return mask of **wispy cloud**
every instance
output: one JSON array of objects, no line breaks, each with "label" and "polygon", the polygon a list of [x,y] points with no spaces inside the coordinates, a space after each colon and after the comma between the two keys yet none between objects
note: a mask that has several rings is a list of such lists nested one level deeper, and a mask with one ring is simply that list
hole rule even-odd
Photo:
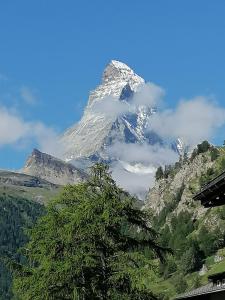
[{"label": "wispy cloud", "polygon": [[157,135],[164,141],[163,145],[159,144],[152,146],[144,142],[139,144],[125,143],[114,139],[114,144],[107,149],[108,156],[115,160],[111,167],[113,175],[119,185],[131,192],[140,196],[143,191],[147,191],[149,187],[153,185],[155,170],[160,165],[165,165],[173,163],[178,160],[178,154],[173,151],[171,145],[175,142],[177,138],[182,138],[186,145],[193,147],[201,141],[206,139],[210,140],[216,133],[218,129],[225,124],[225,108],[221,107],[215,103],[213,99],[205,97],[196,97],[192,99],[181,100],[175,109],[163,109],[165,106],[163,101],[165,94],[164,89],[152,83],[146,83],[139,87],[138,91],[127,101],[119,101],[118,99],[108,96],[94,103],[92,107],[95,113],[103,114],[107,118],[114,119],[128,113],[136,113],[139,107],[143,106],[151,108],[157,107],[158,112],[150,116],[147,124],[146,133],[151,132]]},{"label": "wispy cloud", "polygon": [[154,178],[156,169],[160,165],[164,165],[173,163],[178,160],[178,155],[172,149],[167,147],[163,147],[157,144],[155,145],[150,145],[146,143],[140,144],[136,144],[120,142],[116,142],[107,150],[110,157],[113,157],[117,159],[111,166],[112,174],[114,178],[121,187],[127,190],[133,194],[137,195],[141,198],[143,198],[144,194],[154,183]]},{"label": "wispy cloud", "polygon": [[211,99],[206,97],[194,97],[196,98],[185,100],[181,100],[178,104],[176,108],[159,112],[153,116],[149,121],[149,129],[153,130],[161,136],[168,138],[175,139],[179,137],[183,138],[185,142],[189,145],[194,146],[203,140],[209,140],[215,135],[217,130],[222,127],[225,123],[225,108],[221,107]]},{"label": "wispy cloud", "polygon": [[111,96],[107,96],[94,102],[91,107],[92,111],[96,113],[102,114],[107,117],[115,119],[115,118],[127,113],[134,113],[137,111],[138,107],[142,106],[153,107],[161,105],[165,92],[161,87],[149,82],[139,86],[138,90],[134,94],[134,95],[130,97],[129,101],[119,101],[118,98]]},{"label": "wispy cloud", "polygon": [[32,122],[24,120],[14,109],[9,109],[3,106],[0,106],[0,148],[6,145],[10,145],[13,147],[23,146],[25,145],[27,146],[35,142],[41,150],[49,153],[53,152],[57,154],[56,149],[60,149],[58,142],[58,138],[57,134],[53,128],[47,126],[41,122],[37,122],[33,121]]}]

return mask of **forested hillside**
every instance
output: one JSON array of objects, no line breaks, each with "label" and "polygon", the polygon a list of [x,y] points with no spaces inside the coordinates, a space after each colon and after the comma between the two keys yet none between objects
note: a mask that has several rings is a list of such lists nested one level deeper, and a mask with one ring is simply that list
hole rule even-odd
[{"label": "forested hillside", "polygon": [[39,204],[21,197],[19,192],[17,196],[10,194],[8,190],[7,192],[1,192],[0,197],[0,259],[0,299],[3,300],[11,299],[11,277],[10,273],[8,269],[2,261],[3,257],[8,257],[13,258],[18,261],[22,261],[22,256],[17,252],[18,248],[19,248],[27,242],[27,238],[25,234],[24,229],[32,226],[38,217],[44,213],[44,207]]},{"label": "forested hillside", "polygon": [[44,204],[53,196],[58,193],[59,187],[47,181],[36,177],[14,172],[0,170],[0,251],[0,300],[6,300],[11,299],[11,277],[9,269],[6,265],[5,259],[8,258],[14,259],[17,261],[22,261],[22,256],[18,253],[18,249],[27,242],[27,238],[25,232],[26,229],[32,227],[37,219],[44,213]]},{"label": "forested hillside", "polygon": [[[214,147],[205,141],[197,147],[189,158],[186,156],[174,165],[163,168],[159,168],[156,174],[156,179],[155,187],[150,190],[145,207],[153,213],[153,223],[156,230],[160,232],[160,237],[162,245],[173,249],[174,255],[168,257],[166,264],[160,265],[160,272],[163,279],[159,284],[160,288],[166,291],[165,299],[174,295],[207,283],[207,274],[211,274],[218,271],[219,268],[218,263],[214,263],[215,257],[222,252],[225,245],[225,207],[223,206],[206,209],[202,207],[200,203],[193,200],[193,196],[200,190],[203,185],[225,170],[225,147]],[[205,272],[200,273],[205,276],[199,276],[199,271],[204,266]]]},{"label": "forested hillside", "polygon": [[[193,196],[199,191],[204,184],[225,170],[225,147],[214,147],[205,141],[194,150],[190,157],[186,155],[176,164],[157,169],[155,186],[149,192],[144,208],[154,231],[159,233],[159,245],[173,250],[173,254],[168,254],[165,261],[156,259],[150,254],[150,261],[143,262],[143,270],[147,271],[145,264],[154,263],[154,280],[144,279],[139,282],[161,299],[167,300],[182,292],[195,288],[206,283],[208,275],[225,269],[225,206],[207,209],[203,208],[200,203],[193,200]],[[41,198],[36,196],[42,193],[42,200],[47,199],[56,194],[57,188],[48,187],[4,186],[5,182],[0,188],[0,223],[1,227],[0,238],[0,258],[9,257],[23,264],[25,259],[17,252],[19,248],[28,242],[24,229],[32,227],[37,219],[44,214],[44,208],[41,204],[34,201]],[[74,220],[88,218],[83,221],[82,232],[88,230],[87,222],[93,222],[96,216],[92,214],[96,208],[100,218],[95,221],[99,231],[108,228],[112,213],[119,213],[120,202],[116,202],[119,206],[115,209],[110,202],[115,200],[108,191],[103,190],[103,194],[93,193],[92,189],[96,183],[94,178],[93,184],[87,182],[82,185],[71,187],[72,194],[68,197],[66,190],[61,200],[64,205],[69,205],[68,210],[62,211],[62,224],[66,223],[64,214],[66,211],[66,218],[71,216],[72,208],[74,215]],[[0,283],[0,299],[12,299],[11,287],[11,275],[2,261],[0,267],[1,278]],[[112,190],[116,197],[122,192],[113,183]],[[57,244],[52,256],[58,248],[57,238],[55,228],[51,233],[56,239],[51,241]],[[128,232],[136,237],[139,232],[135,227],[131,227]],[[77,206],[85,204],[82,208],[82,214],[77,214]],[[102,196],[102,213],[98,203]],[[119,215],[115,225],[121,227]],[[95,237],[91,234],[96,231],[90,230],[91,235],[85,237],[91,239]],[[55,212],[50,209],[50,216],[55,217]],[[71,220],[71,227],[77,226],[75,221]],[[73,249],[70,241],[67,249]],[[61,229],[57,220],[56,228]],[[100,222],[106,222],[102,228]],[[50,245],[46,241],[46,248]],[[148,257],[149,250],[145,251]],[[88,209],[87,215],[83,214]],[[83,199],[82,193],[86,193]],[[92,215],[92,221],[88,221]],[[106,205],[109,205],[106,212]],[[140,235],[139,240],[144,236]],[[103,199],[107,196],[107,201]],[[115,244],[110,243],[110,247]],[[39,264],[43,264],[40,259]],[[71,201],[74,197],[75,202]],[[76,250],[74,255],[76,259]],[[61,264],[61,258],[58,263]],[[45,229],[45,221],[43,224]],[[83,192],[82,187],[85,187]]]}]

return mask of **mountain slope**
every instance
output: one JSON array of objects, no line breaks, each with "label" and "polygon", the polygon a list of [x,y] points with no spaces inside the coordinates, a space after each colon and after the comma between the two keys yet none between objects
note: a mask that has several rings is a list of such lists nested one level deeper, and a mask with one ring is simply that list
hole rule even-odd
[{"label": "mountain slope", "polygon": [[59,192],[59,186],[48,181],[37,177],[36,176],[32,176],[25,174],[8,171],[4,170],[0,170],[0,194],[4,194],[6,193],[11,195],[11,196],[16,198],[18,196],[42,204],[44,204],[51,198]]},{"label": "mountain slope", "polygon": [[204,284],[206,278],[201,277],[198,273],[204,264],[208,264],[208,261],[217,254],[218,249],[225,248],[225,207],[223,206],[205,209],[200,203],[193,200],[193,196],[200,190],[203,185],[225,170],[225,147],[214,147],[205,142],[196,148],[189,159],[187,157],[171,166],[167,166],[163,172],[157,172],[158,178],[154,187],[150,189],[145,202],[145,209],[150,210],[153,216],[151,222],[160,234],[162,244],[173,249],[174,253],[173,257],[169,257],[166,264],[161,266],[161,275],[163,279],[159,286],[167,283],[168,294],[181,293],[196,286],[196,284]]},{"label": "mountain slope", "polygon": [[23,170],[24,173],[36,176],[50,181],[57,184],[62,184],[81,182],[86,176],[83,172],[88,172],[88,168],[94,163],[100,161],[109,164],[113,177],[120,186],[141,198],[143,198],[149,187],[153,183],[155,170],[161,164],[170,163],[176,161],[180,152],[182,152],[182,141],[167,141],[163,139],[155,132],[151,128],[151,118],[157,111],[156,106],[163,93],[161,88],[152,83],[147,83],[129,67],[125,64],[118,61],[112,60],[106,67],[103,73],[101,84],[95,90],[90,93],[89,99],[82,118],[79,122],[64,132],[59,138],[57,142],[57,155],[60,159],[45,153],[35,150],[28,159]]},{"label": "mountain slope", "polygon": [[[104,114],[100,109],[101,104],[107,97],[111,101],[123,101],[131,96],[133,92],[135,92],[140,85],[144,84],[144,80],[133,72],[127,65],[117,61],[112,61],[106,68],[103,73],[102,84],[98,86],[95,90],[90,93],[88,103],[83,116],[80,122],[66,131],[61,139],[65,149],[63,156],[65,160],[72,160],[81,157],[88,157],[101,151],[106,143],[108,137],[108,144],[111,137],[116,135],[110,131],[113,131],[114,123],[118,121],[115,115],[109,111],[108,113]],[[121,133],[123,135],[126,129],[131,135],[135,135],[135,129],[129,121],[126,119],[120,119],[122,123],[120,127],[124,126],[119,132],[117,129],[117,134]]]},{"label": "mountain slope", "polygon": [[66,130],[64,134],[60,137],[59,143],[62,149],[62,159],[73,164],[77,167],[86,170],[93,162],[102,161],[109,164],[114,178],[118,184],[132,193],[142,197],[149,187],[153,180],[155,170],[159,164],[158,153],[162,161],[160,163],[175,161],[182,150],[182,142],[169,142],[164,140],[150,129],[151,117],[157,112],[156,108],[157,102],[163,93],[162,89],[152,83],[147,83],[129,67],[126,64],[113,60],[106,67],[103,73],[102,82],[95,90],[90,93],[89,99],[82,118],[79,123]]},{"label": "mountain slope", "polygon": [[32,153],[28,159],[22,171],[23,173],[41,178],[49,181],[58,185],[73,184],[80,182],[86,179],[87,175],[82,171],[78,169],[74,166],[50,155],[41,152],[36,149],[34,149]]},{"label": "mountain slope", "polygon": [[37,177],[19,173],[2,170],[0,170],[0,224],[1,228],[0,233],[0,300],[8,300],[13,298],[11,290],[11,273],[8,268],[4,263],[2,259],[4,257],[8,257],[13,258],[18,261],[22,261],[23,259],[21,254],[16,251],[20,248],[28,241],[25,233],[25,229],[30,228],[40,216],[44,213],[45,209],[44,205],[60,191],[60,187],[57,185]]}]

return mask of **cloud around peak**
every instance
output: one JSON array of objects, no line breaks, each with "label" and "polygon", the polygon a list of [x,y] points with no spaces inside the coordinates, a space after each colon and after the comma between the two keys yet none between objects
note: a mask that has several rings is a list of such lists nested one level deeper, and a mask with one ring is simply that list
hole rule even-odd
[{"label": "cloud around peak", "polygon": [[203,140],[209,140],[217,133],[215,132],[225,124],[225,108],[221,107],[212,99],[207,97],[200,96],[191,99],[185,100],[180,101],[175,109],[169,109],[159,112],[152,117],[148,125],[148,129],[153,130],[161,136],[167,138],[175,139],[179,137],[183,138],[186,143],[190,145],[194,146]]}]

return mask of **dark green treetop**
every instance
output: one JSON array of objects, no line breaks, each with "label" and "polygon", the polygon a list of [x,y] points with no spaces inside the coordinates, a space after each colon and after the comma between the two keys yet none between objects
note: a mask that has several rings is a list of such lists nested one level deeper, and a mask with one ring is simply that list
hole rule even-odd
[{"label": "dark green treetop", "polygon": [[18,265],[14,268],[14,290],[17,297],[24,300],[63,299],[142,299],[155,299],[152,292],[152,285],[156,277],[156,258],[163,260],[165,250],[158,245],[156,232],[148,225],[148,214],[136,207],[135,199],[118,187],[111,177],[107,167],[101,164],[97,164],[92,169],[91,177],[87,182],[72,186],[66,186],[60,196],[50,203],[47,209],[47,213],[29,233],[30,241],[23,250],[28,262],[26,266]]}]

